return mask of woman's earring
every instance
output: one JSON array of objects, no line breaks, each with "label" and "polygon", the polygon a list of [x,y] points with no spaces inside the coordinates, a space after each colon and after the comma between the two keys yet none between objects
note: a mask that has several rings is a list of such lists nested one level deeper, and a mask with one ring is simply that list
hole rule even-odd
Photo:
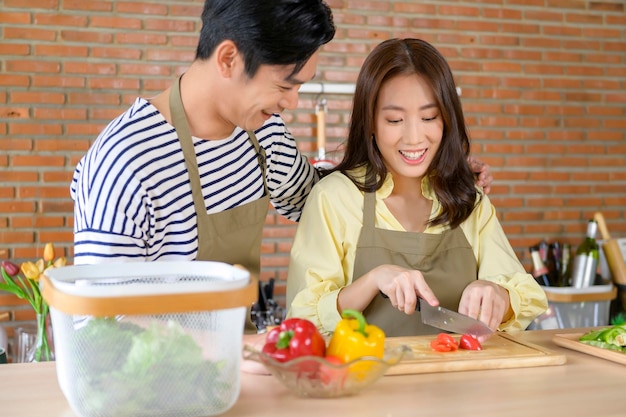
[{"label": "woman's earring", "polygon": [[371,138],[372,141],[375,141],[375,137],[374,133],[372,133]]}]

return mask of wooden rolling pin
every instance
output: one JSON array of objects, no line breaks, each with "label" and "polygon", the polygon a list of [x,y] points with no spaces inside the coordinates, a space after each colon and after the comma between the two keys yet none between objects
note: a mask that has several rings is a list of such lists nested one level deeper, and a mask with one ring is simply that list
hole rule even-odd
[{"label": "wooden rolling pin", "polygon": [[601,212],[596,212],[594,216],[601,234],[603,241],[602,247],[614,282],[619,285],[626,286],[626,264],[623,257],[617,240],[611,238],[603,216]]}]

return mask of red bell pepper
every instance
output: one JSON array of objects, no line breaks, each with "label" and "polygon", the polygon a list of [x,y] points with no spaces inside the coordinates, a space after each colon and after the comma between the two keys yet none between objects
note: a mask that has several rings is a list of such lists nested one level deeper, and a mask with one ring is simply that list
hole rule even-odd
[{"label": "red bell pepper", "polygon": [[277,327],[269,331],[264,345],[262,351],[277,361],[281,362],[285,362],[301,356],[317,356],[324,357],[326,349],[325,341],[318,329],[313,323],[305,319],[295,318],[290,318],[285,320]]}]

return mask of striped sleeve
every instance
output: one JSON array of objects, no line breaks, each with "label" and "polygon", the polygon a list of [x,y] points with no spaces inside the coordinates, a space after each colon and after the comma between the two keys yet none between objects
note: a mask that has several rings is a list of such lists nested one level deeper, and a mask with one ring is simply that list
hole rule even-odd
[{"label": "striped sleeve", "polygon": [[257,135],[260,144],[268,149],[268,170],[267,177],[272,203],[278,213],[293,221],[298,222],[307,197],[313,185],[319,178],[318,174],[305,156],[299,152],[295,140],[280,118],[275,116],[272,123],[265,125]]},{"label": "striped sleeve", "polygon": [[[180,143],[175,130],[149,102],[138,98],[130,109],[107,126],[78,164],[70,188],[71,195],[75,202],[74,219],[74,260],[76,264],[137,260],[194,260],[197,254],[197,222],[188,174]],[[205,140],[192,137],[207,214],[217,213],[258,200],[265,194],[262,174],[254,148],[245,132],[237,127],[229,137],[221,140]],[[307,196],[318,177],[317,172],[298,150],[294,139],[279,116],[275,115],[256,132],[257,139],[266,152],[267,161],[266,179],[271,201],[277,212],[294,221],[298,221]]]},{"label": "striped sleeve", "polygon": [[[74,221],[74,241],[75,263],[95,263],[111,260],[151,260],[160,258],[163,250],[155,239],[159,228],[159,209],[155,210],[155,204],[163,204],[162,200],[153,198],[167,188],[174,191],[169,200],[185,197],[186,173],[176,134],[155,109],[146,102],[137,101],[129,110],[106,127],[76,168],[70,191],[75,202]],[[186,231],[195,230],[192,202],[186,214],[189,218]],[[198,247],[190,244],[186,252],[193,255]]]}]

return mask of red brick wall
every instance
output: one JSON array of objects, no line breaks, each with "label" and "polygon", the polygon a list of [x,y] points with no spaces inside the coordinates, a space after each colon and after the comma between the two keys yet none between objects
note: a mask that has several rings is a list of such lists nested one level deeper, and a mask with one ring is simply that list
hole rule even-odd
[{"label": "red brick wall", "polygon": [[[446,0],[394,1],[330,0],[338,28],[336,39],[323,48],[318,80],[329,82],[354,82],[361,62],[374,45],[389,37],[421,37],[435,44],[447,57],[456,75],[473,141],[473,151],[492,166],[495,181],[491,195],[508,236],[525,265],[529,267],[527,247],[543,238],[577,243],[581,240],[587,219],[597,210],[602,210],[615,237],[626,236],[626,9],[623,0],[506,0],[462,1]],[[139,95],[150,96],[165,88],[194,58],[202,0],[89,1],[79,0],[0,0],[0,249],[7,249],[12,260],[40,258],[44,242],[52,242],[72,260],[72,206],[68,190],[73,168],[103,126],[122,111]],[[285,279],[290,243],[295,230],[293,224],[270,212],[263,250],[263,278]],[[303,151],[315,154],[315,94],[302,94],[300,109],[285,116]],[[329,106],[327,135],[332,149],[344,138],[351,105],[349,96],[325,95]]]}]

